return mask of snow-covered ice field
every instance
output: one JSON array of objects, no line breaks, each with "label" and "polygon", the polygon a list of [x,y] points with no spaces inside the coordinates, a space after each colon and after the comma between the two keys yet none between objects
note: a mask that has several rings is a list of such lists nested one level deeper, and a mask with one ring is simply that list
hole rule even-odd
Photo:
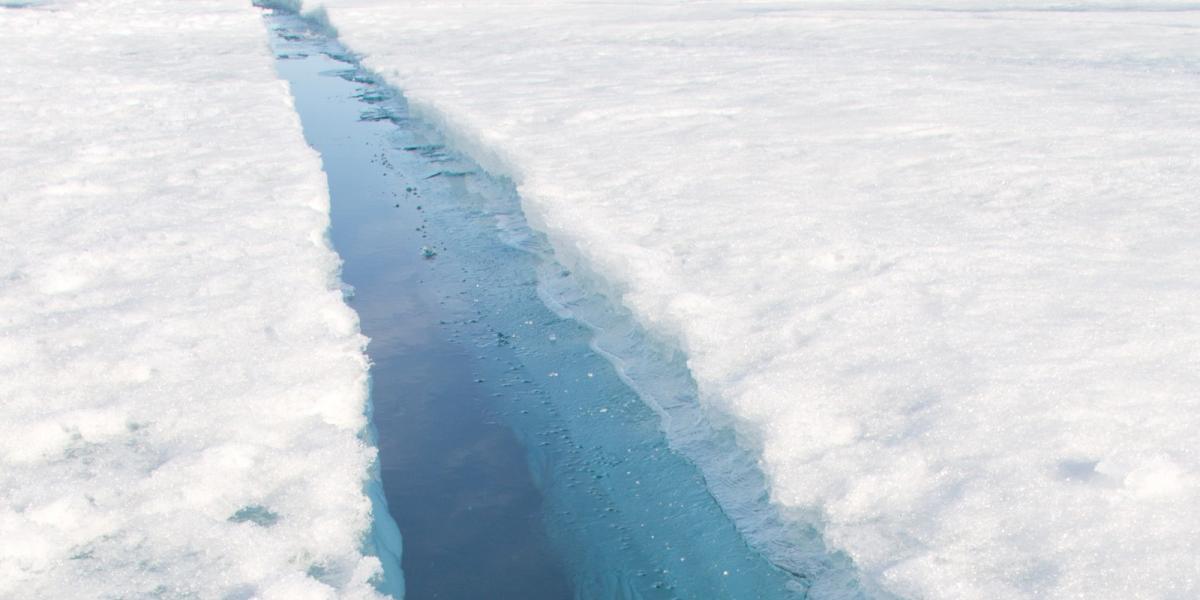
[{"label": "snow-covered ice field", "polygon": [[343,40],[488,169],[515,180],[530,221],[549,235],[558,253],[663,340],[683,348],[707,406],[738,428],[743,444],[761,454],[775,501],[794,518],[819,525],[831,547],[850,554],[875,589],[913,598],[1191,598],[1200,593],[1200,204],[1200,6],[1169,2],[906,2],[507,2],[502,5],[384,0],[320,1]]},{"label": "snow-covered ice field", "polygon": [[[868,590],[910,598],[1195,598],[1200,590],[1200,5],[1183,2],[731,2],[515,0],[499,4],[388,0],[309,0],[307,8],[323,7],[344,41],[484,167],[516,183],[527,218],[555,244],[555,255],[665,343],[682,349],[711,420],[731,425],[768,476],[772,500],[789,519],[818,527],[830,549],[852,557]],[[326,242],[329,202],[319,159],[305,143],[285,85],[275,75],[260,12],[241,0],[0,0],[0,475],[0,597],[375,598],[383,568],[374,541],[364,339],[338,285],[338,259]]]},{"label": "snow-covered ice field", "polygon": [[339,262],[326,241],[328,198],[318,155],[306,145],[285,84],[276,77],[260,11],[242,0],[115,0],[104,2],[53,0],[0,9],[0,383],[0,598],[374,598],[383,567],[371,551],[372,507],[366,492],[375,453],[364,440],[368,366],[356,316],[344,303],[337,279]]}]

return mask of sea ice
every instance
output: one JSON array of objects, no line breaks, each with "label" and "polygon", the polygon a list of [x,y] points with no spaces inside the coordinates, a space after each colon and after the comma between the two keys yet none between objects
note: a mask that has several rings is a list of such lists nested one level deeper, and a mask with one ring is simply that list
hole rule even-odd
[{"label": "sea ice", "polygon": [[559,258],[603,288],[657,336],[683,349],[707,405],[735,422],[744,445],[761,453],[776,502],[793,517],[819,524],[830,546],[849,553],[874,589],[914,598],[1186,598],[1200,594],[1200,316],[1200,53],[1196,53],[1200,11],[1184,2],[733,2],[729,1],[614,3],[522,0],[495,5],[389,0],[326,0],[320,3],[342,39],[483,166],[516,181],[529,219],[555,242]]},{"label": "sea ice", "polygon": [[339,261],[327,242],[328,197],[318,156],[305,143],[285,85],[276,78],[260,11],[242,0],[116,0],[105,2],[52,0],[0,10],[0,452],[0,598],[376,598],[382,563],[369,550],[372,512],[366,489],[375,452],[364,440],[368,369],[356,315],[344,303],[338,281]]}]

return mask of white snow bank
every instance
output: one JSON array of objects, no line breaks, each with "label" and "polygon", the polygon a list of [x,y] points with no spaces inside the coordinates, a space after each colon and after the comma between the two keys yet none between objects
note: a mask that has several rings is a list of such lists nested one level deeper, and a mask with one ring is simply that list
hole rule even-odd
[{"label": "white snow bank", "polygon": [[363,555],[363,539],[372,522],[364,486],[375,451],[357,437],[366,424],[367,366],[356,316],[344,303],[336,281],[339,262],[326,241],[328,198],[319,158],[304,142],[286,85],[276,78],[260,13],[244,0],[58,2],[0,9],[0,400],[0,598],[377,598],[370,580],[381,572],[378,558]]},{"label": "white snow bank", "polygon": [[551,235],[562,256],[592,271],[648,328],[683,346],[707,403],[738,418],[745,442],[760,448],[776,502],[822,526],[830,544],[851,554],[870,585],[911,598],[1191,598],[1200,595],[1200,250],[1200,13],[1186,3],[1070,2],[1060,12],[1032,2],[910,4],[909,10],[866,3],[611,2],[517,1],[494,5],[384,0],[322,1],[343,39],[487,166],[515,177],[531,220]]}]

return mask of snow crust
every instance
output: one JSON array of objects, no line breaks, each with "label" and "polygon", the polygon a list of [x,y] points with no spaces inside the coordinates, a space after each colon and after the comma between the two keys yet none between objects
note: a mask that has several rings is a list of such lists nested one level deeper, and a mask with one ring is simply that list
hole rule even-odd
[{"label": "snow crust", "polygon": [[376,451],[363,440],[368,381],[363,336],[338,287],[339,261],[327,242],[328,196],[318,155],[306,145],[285,84],[277,80],[260,11],[243,0],[115,0],[103,2],[56,0],[0,8],[0,374],[0,598],[375,598],[381,562],[363,550],[373,520],[365,488]]},{"label": "snow crust", "polygon": [[531,222],[550,236],[561,259],[589,273],[650,330],[684,349],[706,404],[733,419],[744,443],[760,452],[775,500],[794,518],[818,523],[831,546],[849,553],[875,591],[914,598],[1190,598],[1200,594],[1200,265],[1200,14],[1192,4],[1164,2],[907,2],[902,5],[858,2],[583,2],[519,0],[488,6],[407,0],[326,0],[320,3],[343,40],[487,168],[515,179]]}]

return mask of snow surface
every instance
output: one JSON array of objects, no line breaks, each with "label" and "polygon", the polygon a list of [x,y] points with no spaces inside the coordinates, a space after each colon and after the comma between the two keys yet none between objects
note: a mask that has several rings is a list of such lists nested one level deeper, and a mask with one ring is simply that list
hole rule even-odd
[{"label": "snow surface", "polygon": [[344,304],[337,280],[339,261],[327,242],[328,197],[318,156],[306,145],[286,87],[275,74],[260,11],[244,0],[117,0],[97,2],[58,0],[0,9],[0,398],[0,598],[373,598],[381,561],[364,553],[364,536],[371,530],[371,504],[364,490],[376,452],[361,439],[369,379],[356,315]]},{"label": "snow surface", "polygon": [[587,271],[650,330],[683,348],[707,405],[735,419],[744,443],[760,451],[777,504],[822,528],[830,546],[847,551],[875,590],[913,598],[1193,598],[1200,594],[1200,163],[1200,12],[1195,4],[1163,2],[954,2],[898,4],[766,2],[583,2],[519,0],[496,4],[387,0],[325,0],[321,3],[343,40],[487,168],[515,179],[531,222],[548,233],[564,262]]}]

